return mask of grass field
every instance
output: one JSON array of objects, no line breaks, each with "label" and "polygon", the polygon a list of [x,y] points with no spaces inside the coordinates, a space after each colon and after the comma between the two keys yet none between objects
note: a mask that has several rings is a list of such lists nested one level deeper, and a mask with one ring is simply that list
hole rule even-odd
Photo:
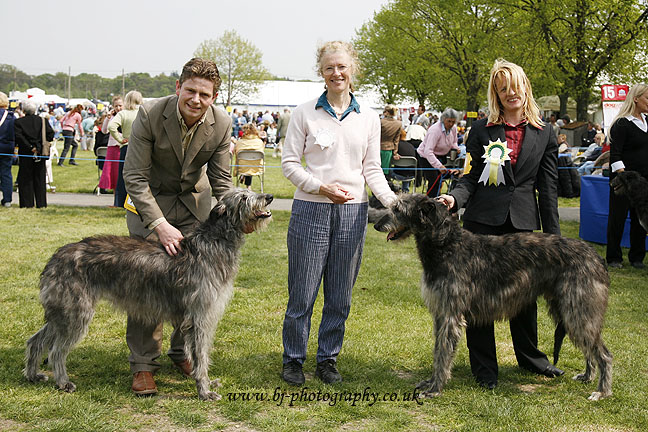
[{"label": "grass field", "polygon": [[[559,366],[567,371],[565,376],[551,380],[525,372],[516,366],[507,324],[496,323],[500,370],[499,385],[493,392],[479,388],[471,377],[465,341],[461,340],[451,380],[440,398],[421,401],[411,400],[415,384],[432,373],[433,323],[419,295],[420,266],[411,240],[398,244],[386,243],[385,236],[369,227],[361,272],[354,289],[353,306],[338,367],[346,380],[338,386],[324,385],[314,377],[316,340],[322,305],[321,295],[316,305],[305,371],[308,379],[303,392],[287,386],[279,377],[282,350],[281,330],[287,297],[287,254],[285,241],[289,212],[276,212],[268,230],[247,236],[233,299],[215,335],[210,376],[221,378],[223,400],[212,404],[197,400],[194,382],[182,378],[165,355],[160,360],[163,366],[156,377],[160,395],[149,398],[135,398],[130,391],[131,380],[125,336],[125,316],[101,301],[87,337],[68,357],[68,371],[79,389],[69,395],[55,390],[51,382],[30,384],[21,375],[25,340],[43,325],[42,309],[38,300],[38,276],[51,254],[63,244],[99,233],[126,234],[123,210],[102,208],[49,207],[41,211],[14,207],[0,212],[0,234],[4,240],[3,258],[0,264],[0,301],[4,317],[0,332],[0,431],[257,431],[348,430],[385,431],[641,431],[648,430],[648,410],[644,401],[648,390],[646,305],[648,301],[647,272],[628,268],[611,271],[612,284],[604,338],[614,357],[614,397],[595,403],[586,400],[596,383],[584,384],[569,379],[584,368],[583,355],[566,341]],[[540,348],[551,353],[553,329],[540,299],[539,316]],[[564,235],[576,238],[579,224],[572,222],[562,225]],[[165,351],[171,326],[165,326]]]}]

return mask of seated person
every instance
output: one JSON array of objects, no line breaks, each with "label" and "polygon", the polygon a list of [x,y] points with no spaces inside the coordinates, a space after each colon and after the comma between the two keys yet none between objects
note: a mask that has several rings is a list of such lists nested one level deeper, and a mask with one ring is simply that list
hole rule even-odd
[{"label": "seated person", "polygon": [[241,128],[242,136],[236,143],[234,150],[234,154],[237,156],[234,168],[234,175],[240,176],[239,181],[247,186],[247,189],[251,190],[252,176],[263,172],[263,160],[250,161],[246,159],[243,163],[239,163],[238,156],[239,152],[245,150],[254,150],[264,152],[264,144],[254,123],[247,123]]},{"label": "seated person", "polygon": [[[411,181],[403,181],[403,179],[415,177],[415,171],[412,169],[391,169],[391,177],[396,180],[402,181],[402,188],[403,192],[408,193]],[[400,157],[407,156],[414,157],[418,160],[416,151],[413,145],[409,141],[405,141],[406,132],[403,129],[401,132],[401,139],[398,146],[398,153]]]}]

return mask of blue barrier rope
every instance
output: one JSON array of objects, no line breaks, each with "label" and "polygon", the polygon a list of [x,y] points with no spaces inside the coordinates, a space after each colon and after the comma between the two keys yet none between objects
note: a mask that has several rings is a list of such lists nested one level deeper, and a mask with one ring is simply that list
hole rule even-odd
[{"label": "blue barrier rope", "polygon": [[[421,171],[439,171],[439,168],[429,168],[397,167],[393,167],[389,170],[400,171],[398,170]],[[108,162],[115,162],[119,163],[124,162],[124,160],[89,158],[85,158],[75,157],[74,160],[89,161],[95,162],[99,161]],[[39,158],[44,159],[44,156],[26,155],[17,155],[18,158]],[[261,166],[257,165],[238,165],[230,164],[230,167],[248,167],[257,168]],[[575,166],[571,167],[557,167],[558,170],[573,169],[577,169],[580,167]],[[264,168],[281,168],[281,165],[263,165]],[[446,170],[464,171],[464,168],[450,168],[446,167]],[[0,153],[0,156],[17,156],[12,153]],[[601,166],[590,167],[592,170],[604,168]],[[71,159],[68,154],[65,159]]]}]

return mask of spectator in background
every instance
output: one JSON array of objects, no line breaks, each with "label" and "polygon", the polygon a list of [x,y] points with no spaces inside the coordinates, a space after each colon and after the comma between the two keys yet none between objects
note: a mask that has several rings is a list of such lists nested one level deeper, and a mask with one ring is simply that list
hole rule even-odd
[{"label": "spectator in background", "polygon": [[129,91],[124,98],[124,106],[123,110],[117,113],[113,119],[109,122],[108,127],[111,136],[113,137],[120,147],[117,183],[115,190],[114,207],[123,207],[126,197],[126,191],[123,178],[123,168],[128,148],[128,144],[133,124],[137,115],[139,108],[143,101],[141,93],[137,91]]},{"label": "spectator in background", "polygon": [[425,114],[426,109],[424,105],[419,105],[416,117],[412,119],[412,124],[417,124],[421,126],[426,130],[429,128],[430,124],[430,120]]},{"label": "spectator in background", "polygon": [[[613,122],[610,131],[610,165],[611,171],[610,182],[616,177],[617,173],[627,170],[636,171],[648,180],[648,117],[648,84],[636,84],[630,90],[617,116]],[[621,268],[623,259],[621,245],[621,241],[628,212],[630,213],[630,248],[627,259],[634,268],[644,268],[643,260],[645,255],[646,230],[641,226],[635,209],[631,207],[627,198],[616,194],[610,188],[609,199],[609,214],[608,218],[606,259],[609,266],[615,268]]]},{"label": "spectator in background", "polygon": [[234,169],[234,175],[240,175],[239,182],[245,184],[248,190],[251,190],[252,176],[261,173],[263,170],[263,160],[253,161],[247,160],[243,163],[239,163],[238,158],[238,154],[240,151],[247,150],[264,151],[264,144],[255,125],[252,122],[243,126],[243,136],[235,143],[234,153],[237,157]]},{"label": "spectator in background", "polygon": [[[417,159],[417,165],[418,163],[418,159],[416,150],[410,142],[406,140],[407,133],[401,129],[400,134],[400,141],[398,145],[398,153],[400,157],[413,157]],[[402,181],[402,191],[408,194],[411,181],[405,181],[402,179],[415,177],[416,173],[411,169],[393,169],[391,175],[395,180]]]},{"label": "spectator in background", "polygon": [[5,93],[0,92],[0,188],[3,194],[1,203],[3,207],[11,207],[13,189],[12,164],[15,145],[14,130],[14,115],[8,109],[9,100]]},{"label": "spectator in background", "polygon": [[94,138],[95,117],[88,112],[83,120],[81,124],[84,133],[81,142],[81,150],[88,150],[92,151],[94,148]]},{"label": "spectator in background", "polygon": [[273,157],[281,157],[282,153],[283,146],[287,132],[291,117],[290,109],[285,108],[283,114],[279,118],[277,125],[277,133],[278,141],[276,146],[273,152]]},{"label": "spectator in background", "polygon": [[388,176],[392,159],[398,160],[400,157],[398,151],[402,127],[402,123],[396,119],[396,108],[392,105],[387,105],[384,109],[383,113],[384,115],[380,122],[381,129],[380,142],[380,146],[381,166],[385,175]]},{"label": "spectator in background", "polygon": [[597,132],[592,122],[588,122],[586,134],[582,136],[582,147],[587,147],[592,144],[594,143],[594,137],[596,136]]},{"label": "spectator in background", "polygon": [[36,114],[37,104],[28,100],[22,104],[25,116],[16,120],[14,124],[15,132],[15,142],[18,147],[19,155],[18,183],[19,187],[19,203],[21,208],[29,208],[34,207],[34,199],[37,208],[47,207],[46,194],[46,171],[45,163],[42,157],[42,147],[43,127],[45,127],[45,137],[47,141],[53,140],[54,132],[49,123]]},{"label": "spectator in background", "polygon": [[63,164],[68,151],[71,147],[70,159],[69,160],[69,165],[78,165],[75,161],[75,157],[78,146],[78,144],[75,139],[76,129],[83,138],[84,133],[82,125],[82,117],[81,113],[83,109],[83,105],[77,104],[74,108],[67,112],[61,121],[62,133],[64,140],[64,147],[57,165],[63,168]]},{"label": "spectator in background", "polygon": [[439,193],[441,182],[441,177],[449,171],[445,166],[448,161],[448,156],[451,150],[456,150],[459,154],[459,148],[457,142],[457,133],[456,122],[458,118],[458,112],[451,108],[448,108],[442,113],[440,121],[430,127],[422,143],[417,149],[420,158],[421,166],[424,170],[423,175],[428,181],[429,190],[427,192],[428,196],[436,197]]},{"label": "spectator in background", "polygon": [[[101,177],[99,183],[99,188],[106,190],[116,190],[119,175],[120,157],[120,145],[110,133],[108,127],[110,122],[123,108],[123,101],[121,96],[114,96],[112,100],[112,110],[108,112],[101,126],[101,132],[108,136],[106,157],[103,165]],[[117,200],[115,197],[113,206],[117,206]],[[118,127],[117,131],[121,133],[121,128]]]}]

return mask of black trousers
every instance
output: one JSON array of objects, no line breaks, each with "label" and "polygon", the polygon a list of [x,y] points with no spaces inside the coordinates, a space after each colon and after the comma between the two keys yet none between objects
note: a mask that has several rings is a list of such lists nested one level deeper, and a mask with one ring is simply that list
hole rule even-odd
[{"label": "black trousers", "polygon": [[[432,169],[432,167],[427,159],[423,157],[420,157],[419,161],[421,168],[424,168],[423,173],[423,177],[428,181],[426,195],[432,197],[438,197],[442,181],[442,176],[441,172],[437,169]],[[436,155],[437,159],[445,166],[447,162],[447,156],[440,156]]]},{"label": "black trousers", "polygon": [[20,208],[29,208],[34,207],[34,200],[37,208],[47,207],[46,194],[46,183],[45,166],[46,162],[43,160],[36,160],[35,158],[27,156],[21,156],[19,159],[19,168],[17,177],[19,197],[19,204]]},{"label": "black trousers", "polygon": [[606,259],[608,263],[623,261],[621,242],[624,230],[625,222],[629,210],[630,214],[630,248],[628,254],[628,259],[631,263],[638,262],[642,262],[646,253],[645,248],[646,232],[640,224],[636,213],[634,209],[630,207],[629,200],[624,196],[617,196],[610,187],[609,200],[609,210],[607,230],[607,236]]},{"label": "black trousers", "polygon": [[[537,348],[537,304],[533,302],[516,316],[509,320],[509,324],[516,358],[519,366],[532,372],[539,373],[546,369],[550,364],[546,354]],[[469,355],[472,373],[478,381],[487,382],[497,382],[498,369],[494,331],[494,323],[491,322],[483,326],[474,326],[469,323],[466,329],[467,345],[469,349]],[[500,226],[491,226],[469,221],[464,221],[464,228],[474,233],[479,234],[499,235],[509,233],[520,232],[512,224],[509,218],[505,224]]]},{"label": "black trousers", "polygon": [[117,184],[114,193],[114,207],[123,207],[125,202],[127,193],[125,187],[123,176],[123,171],[125,158],[127,153],[128,145],[123,145],[120,149],[120,155],[119,157],[120,161],[118,167],[118,175]]}]

